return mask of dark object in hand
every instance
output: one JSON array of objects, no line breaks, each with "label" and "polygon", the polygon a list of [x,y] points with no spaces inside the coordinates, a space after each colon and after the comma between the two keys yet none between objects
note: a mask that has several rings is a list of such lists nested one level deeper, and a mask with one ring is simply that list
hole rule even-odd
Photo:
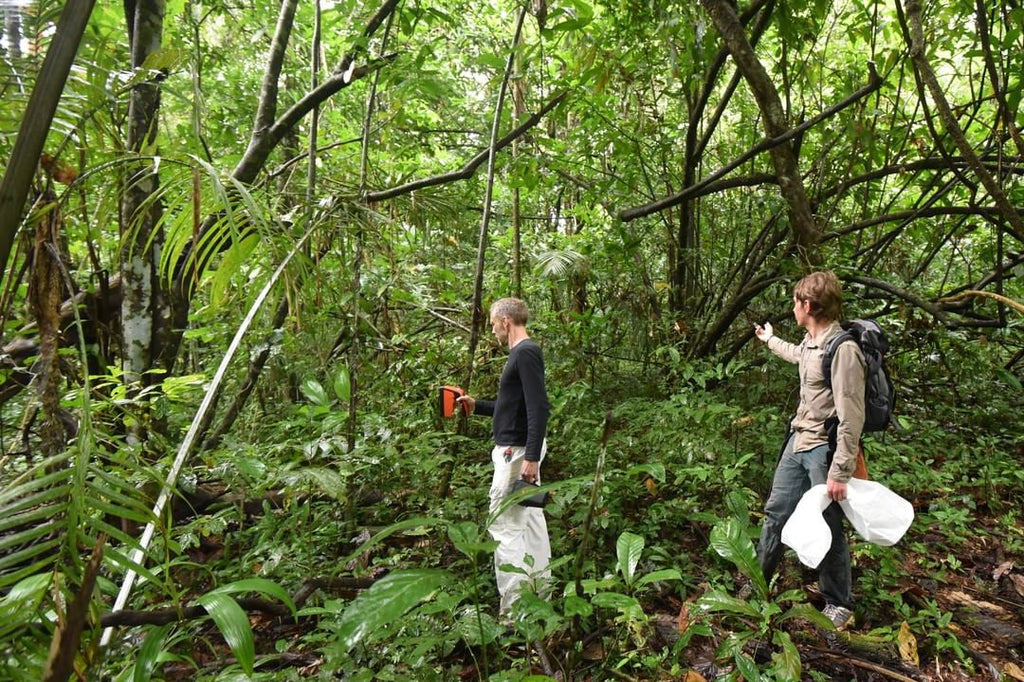
[{"label": "dark object in hand", "polygon": [[519,500],[518,505],[526,507],[544,508],[550,498],[547,491],[539,491],[539,486],[537,484],[529,482],[524,479],[518,479],[513,485],[512,490],[512,494],[524,489],[538,489],[538,491]]}]

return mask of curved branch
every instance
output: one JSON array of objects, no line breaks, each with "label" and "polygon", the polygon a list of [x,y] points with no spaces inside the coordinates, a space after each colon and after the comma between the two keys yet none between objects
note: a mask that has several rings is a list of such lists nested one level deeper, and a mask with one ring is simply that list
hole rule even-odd
[{"label": "curved branch", "polygon": [[294,20],[298,0],[286,0],[282,4],[274,36],[272,40],[270,52],[262,83],[253,132],[250,147],[255,141],[259,131],[269,128],[275,117],[278,100],[278,84],[282,67]]},{"label": "curved branch", "polygon": [[645,205],[623,211],[618,215],[622,221],[630,221],[678,205],[690,197],[697,196],[722,177],[761,153],[786,143],[802,134],[807,130],[849,106],[869,94],[880,88],[883,82],[876,72],[874,64],[869,61],[869,83],[832,107],[823,111],[816,116],[780,135],[763,141],[699,182],[684,189],[676,194]]},{"label": "curved branch", "polygon": [[980,180],[993,199],[1007,225],[1006,229],[1018,239],[1024,242],[1024,220],[1021,215],[1010,203],[1002,187],[983,166],[958,124],[943,90],[925,54],[924,47],[924,32],[921,14],[922,10],[920,0],[909,0],[906,6],[906,15],[911,36],[910,55],[916,70],[927,87],[946,131],[952,138],[974,173]]},{"label": "curved branch", "polygon": [[1005,296],[990,292],[974,290],[969,290],[959,294],[938,299],[938,303],[954,302],[973,297],[987,297],[1013,308],[1024,315],[1024,304],[1018,302]]},{"label": "curved branch", "polygon": [[843,279],[886,292],[911,304],[933,315],[936,319],[945,324],[947,320],[947,313],[939,306],[909,291],[882,280],[856,275],[842,278]]},{"label": "curved branch", "polygon": [[[754,97],[761,115],[765,135],[770,138],[778,138],[791,130],[778,90],[751,44],[730,0],[701,0],[701,4],[707,12]],[[800,172],[798,153],[793,144],[780,144],[769,149],[771,161],[779,180],[780,192],[786,202],[793,242],[797,245],[800,258],[809,267],[822,262],[818,247],[821,231],[812,213]]]},{"label": "curved branch", "polygon": [[[414,181],[397,187],[366,193],[365,201],[369,203],[383,201],[407,194],[417,190],[470,178],[483,163],[488,160],[490,148],[482,150],[463,165],[459,170]],[[563,91],[546,103],[543,108],[528,118],[523,123],[496,142],[494,147],[495,151],[501,150],[537,124],[541,119],[564,99],[567,93]]]},{"label": "curved branch", "polygon": [[[831,197],[846,191],[860,184],[880,179],[892,175],[902,175],[915,172],[929,170],[956,170],[968,163],[963,157],[929,157],[912,162],[885,166],[862,174],[826,188],[821,192],[822,196]],[[1018,156],[990,162],[984,164],[987,168],[1008,174],[1024,175],[1024,156]]]},{"label": "curved branch", "polygon": [[250,144],[245,153],[232,172],[232,177],[244,183],[251,183],[263,168],[270,154],[284,137],[302,118],[316,107],[344,88],[374,72],[395,59],[398,55],[393,53],[341,74],[334,74],[328,78],[318,87],[311,91],[290,107],[268,128],[254,131]]},{"label": "curved branch", "polygon": [[995,207],[971,206],[931,206],[923,208],[907,210],[868,218],[827,233],[822,237],[822,241],[830,240],[877,225],[887,223],[919,218],[950,215],[975,215],[989,217],[998,217],[1002,215],[1001,211]]}]

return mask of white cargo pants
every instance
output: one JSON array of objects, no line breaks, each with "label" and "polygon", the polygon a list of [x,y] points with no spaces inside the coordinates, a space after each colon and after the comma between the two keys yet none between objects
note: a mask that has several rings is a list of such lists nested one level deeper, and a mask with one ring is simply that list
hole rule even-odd
[{"label": "white cargo pants", "polygon": [[[543,594],[545,584],[550,575],[548,568],[551,554],[546,522],[543,509],[512,504],[490,524],[489,533],[499,544],[494,553],[496,579],[500,598],[500,615],[508,615],[524,582],[529,582],[538,594]],[[494,472],[489,494],[491,515],[493,515],[520,476],[525,454],[525,446],[495,446],[491,453]],[[522,569],[526,574],[502,571],[500,567],[506,563]],[[546,452],[546,440],[541,449],[541,462]],[[532,566],[525,562],[526,555],[532,556]]]}]

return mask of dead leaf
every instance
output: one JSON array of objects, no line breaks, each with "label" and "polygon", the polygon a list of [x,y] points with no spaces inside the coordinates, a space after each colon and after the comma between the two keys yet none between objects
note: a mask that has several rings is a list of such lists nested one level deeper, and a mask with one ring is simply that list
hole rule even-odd
[{"label": "dead leaf", "polygon": [[693,670],[688,670],[685,677],[682,682],[706,682],[706,678],[699,673]]},{"label": "dead leaf", "polygon": [[1016,574],[1010,574],[1008,576],[1013,583],[1016,590],[1019,596],[1024,597],[1024,576]]},{"label": "dead leaf", "polygon": [[688,606],[685,602],[681,608],[677,620],[677,629],[680,634],[684,633],[688,628],[690,624],[690,620],[688,610]]},{"label": "dead leaf", "polygon": [[1023,670],[1013,662],[1007,662],[1004,671],[1008,676],[1021,682],[1024,682],[1024,670]]},{"label": "dead leaf", "polygon": [[583,660],[594,661],[599,661],[604,659],[604,651],[602,643],[599,641],[593,641],[585,647],[582,653]]},{"label": "dead leaf", "polygon": [[903,661],[916,667],[920,664],[916,637],[912,632],[908,623],[904,620],[901,624],[897,637],[900,654]]},{"label": "dead leaf", "polygon": [[1014,563],[1011,561],[1006,561],[999,565],[995,570],[992,577],[994,581],[998,582],[1002,576],[1010,573],[1014,567]]}]

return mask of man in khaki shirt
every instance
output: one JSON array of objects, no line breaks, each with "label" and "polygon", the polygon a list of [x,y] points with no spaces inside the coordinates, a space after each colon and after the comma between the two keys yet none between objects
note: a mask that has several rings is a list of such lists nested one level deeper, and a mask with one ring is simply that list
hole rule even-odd
[{"label": "man in khaki shirt", "polygon": [[[812,486],[824,483],[833,502],[823,514],[832,534],[832,545],[819,567],[819,586],[827,602],[823,612],[841,630],[853,624],[852,580],[849,550],[843,525],[843,513],[837,502],[846,499],[846,486],[855,469],[859,442],[864,422],[865,362],[862,352],[853,340],[839,344],[832,365],[832,391],[826,387],[822,371],[822,358],[827,342],[842,330],[839,323],[842,295],[840,282],[833,272],[815,272],[803,278],[794,288],[793,313],[797,324],[808,331],[799,346],[774,336],[770,323],[755,326],[756,334],[775,354],[799,367],[800,400],[784,450],[776,469],[770,494],[765,507],[765,518],[757,550],[759,562],[767,580],[771,581],[784,550],[781,540],[781,532],[803,494]],[[829,427],[835,423],[834,452],[830,452]]]}]

